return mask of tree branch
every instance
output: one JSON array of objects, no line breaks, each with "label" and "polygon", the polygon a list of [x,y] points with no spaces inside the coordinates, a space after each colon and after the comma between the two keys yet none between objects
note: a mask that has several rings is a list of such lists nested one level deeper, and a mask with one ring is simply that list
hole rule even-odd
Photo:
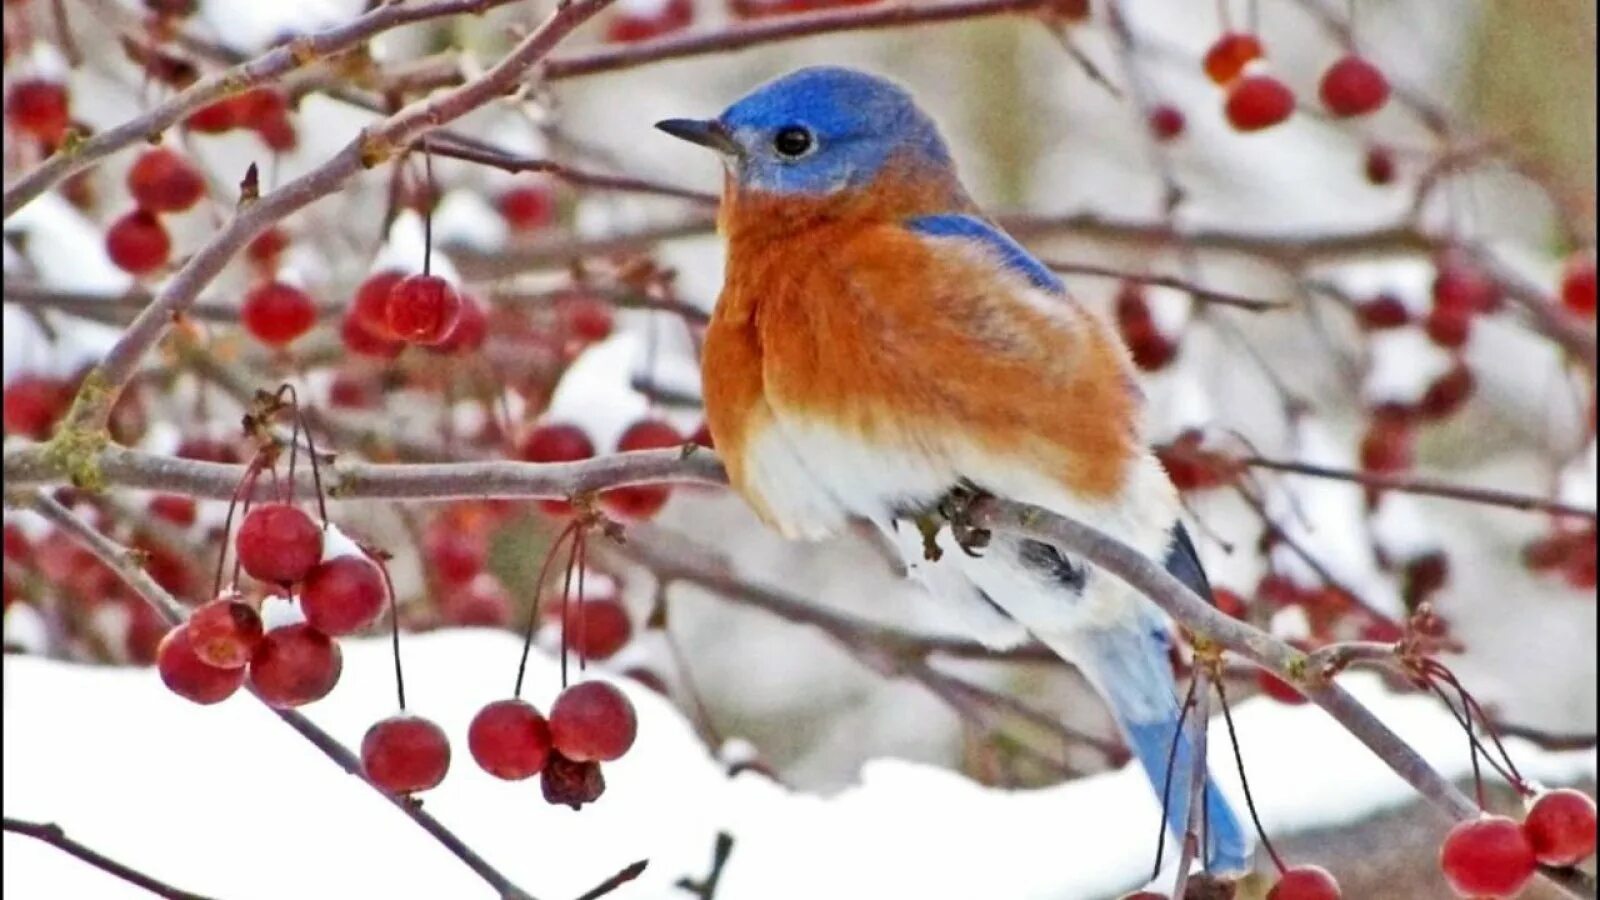
[{"label": "tree branch", "polygon": [[1400,475],[1343,469],[1290,460],[1278,460],[1248,455],[1238,461],[1248,466],[1314,477],[1352,482],[1370,488],[1457,500],[1485,505],[1583,518],[1592,521],[1597,520],[1597,511],[1550,499],[1525,495],[1489,488],[1482,488],[1414,475]]},{"label": "tree branch", "polygon": [[0,823],[0,829],[33,838],[48,844],[92,866],[168,900],[212,900],[206,896],[179,889],[102,854],[68,837],[60,826],[53,823],[37,823],[6,817]]},{"label": "tree branch", "polygon": [[[392,158],[419,137],[512,90],[526,70],[541,59],[569,33],[608,5],[612,0],[574,0],[558,9],[488,71],[457,88],[414,104],[368,128],[329,161],[256,201],[243,203],[235,214],[170,280],[130,326],[87,379],[57,436],[71,443],[84,443],[87,434],[99,433],[116,398],[131,379],[141,359],[166,330],[174,317],[192,305],[198,294],[245,244],[266,227],[342,187],[351,178]],[[413,15],[418,8],[388,4],[355,21],[370,24],[371,17],[385,10],[409,10]]]},{"label": "tree branch", "polygon": [[51,156],[5,189],[0,205],[5,219],[64,178],[94,164],[125,147],[150,139],[177,123],[189,113],[218,100],[273,81],[294,70],[347,49],[398,26],[464,13],[480,14],[512,0],[433,0],[419,3],[383,3],[359,17],[316,34],[299,37],[248,62],[200,80],[149,111]]},{"label": "tree branch", "polygon": [[[359,759],[329,734],[295,710],[271,707],[263,702],[276,716],[300,734],[344,771],[362,780],[410,818],[493,888],[503,900],[535,900],[532,896],[517,886],[480,856],[474,850],[416,803],[405,797],[386,791],[366,779]],[[120,576],[124,582],[171,625],[181,624],[188,617],[185,608],[139,566],[129,552],[43,492],[36,492],[26,501],[33,509],[62,530]]]},{"label": "tree branch", "polygon": [[[1190,630],[1198,652],[1214,645],[1235,652],[1276,674],[1321,707],[1447,817],[1456,821],[1474,818],[1481,813],[1476,804],[1435,771],[1426,761],[1340,686],[1309,668],[1306,655],[1281,641],[1221,613],[1148,558],[1132,548],[1091,527],[1033,505],[983,498],[970,508],[969,524],[1043,541],[1092,564],[1132,586]],[[1574,898],[1593,896],[1592,878],[1572,870],[1545,870],[1544,875]],[[1587,894],[1582,888],[1586,880],[1590,886]]]}]

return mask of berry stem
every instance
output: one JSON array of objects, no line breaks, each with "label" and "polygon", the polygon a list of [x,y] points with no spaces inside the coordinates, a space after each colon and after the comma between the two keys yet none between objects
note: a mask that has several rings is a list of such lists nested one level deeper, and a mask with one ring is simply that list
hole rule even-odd
[{"label": "berry stem", "polygon": [[[558,554],[563,541],[573,534],[577,524],[575,519],[561,531],[548,550],[535,581],[534,588],[534,601],[530,606],[521,657],[517,672],[513,696],[520,699],[528,658],[536,628],[539,620],[540,602],[546,577],[552,562]],[[563,663],[566,656],[563,649]]]},{"label": "berry stem", "polygon": [[[1437,671],[1444,668],[1432,660],[1424,660],[1424,672],[1427,685],[1440,699],[1462,727],[1466,730],[1476,749],[1507,782],[1522,789],[1523,781],[1514,771],[1501,766],[1481,743],[1472,727],[1472,710],[1464,701],[1462,709],[1458,710],[1443,690],[1432,678],[1437,677],[1445,677]],[[1480,709],[1478,713],[1479,719],[1484,718]]]},{"label": "berry stem", "polygon": [[1214,681],[1226,725],[1233,754],[1240,777],[1248,812],[1265,849],[1281,875],[1286,868],[1279,855],[1273,846],[1260,820],[1246,774],[1246,768],[1243,762],[1241,746],[1237,737],[1223,683],[1224,679],[1219,678]]},{"label": "berry stem", "polygon": [[426,206],[424,213],[424,248],[423,275],[431,275],[432,225],[432,217],[434,209],[434,195],[436,190],[433,172],[431,144],[425,137],[421,142],[424,156],[425,182],[426,188],[423,199]]},{"label": "berry stem", "polygon": [[1160,828],[1152,876],[1152,880],[1160,875],[1164,853],[1167,831],[1167,815],[1170,803],[1173,774],[1179,740],[1189,713],[1194,704],[1198,682],[1192,678],[1180,711],[1167,759],[1161,797],[1162,804]]},{"label": "berry stem", "polygon": [[392,650],[394,661],[397,695],[400,711],[404,714],[406,706],[400,651],[400,631],[398,617],[397,597],[387,563],[380,555],[366,554],[376,562],[382,574],[389,599],[391,618],[391,628]]},{"label": "berry stem", "polygon": [[580,532],[575,540],[575,548],[577,552],[577,606],[579,625],[578,658],[580,674],[586,670],[586,660],[583,648],[588,646],[586,638],[587,626],[587,617],[585,613],[585,592],[584,587],[587,553],[586,532]]},{"label": "berry stem", "polygon": [[[255,483],[260,470],[261,457],[259,452],[251,460],[244,474],[236,485],[225,516],[224,531],[220,545],[212,594],[213,598],[220,596],[222,589],[223,577],[234,517],[242,495],[253,495]],[[237,582],[237,567],[234,581]]]},{"label": "berry stem", "polygon": [[[579,546],[583,538],[581,527],[578,527],[575,519],[572,543],[569,549],[562,590],[560,611],[561,631],[561,685],[564,690],[568,685],[568,650],[570,643],[567,625],[569,621],[569,598],[573,580],[573,570]],[[582,654],[581,639],[577,651],[581,666]]]},{"label": "berry stem", "polygon": [[1475,718],[1479,725],[1489,736],[1505,764],[1502,774],[1509,770],[1507,778],[1520,793],[1530,793],[1525,782],[1499,737],[1490,718],[1485,713],[1475,698],[1465,688],[1454,673],[1440,662],[1429,659],[1430,668],[1454,687],[1458,692],[1465,709],[1469,710],[1469,716]]}]

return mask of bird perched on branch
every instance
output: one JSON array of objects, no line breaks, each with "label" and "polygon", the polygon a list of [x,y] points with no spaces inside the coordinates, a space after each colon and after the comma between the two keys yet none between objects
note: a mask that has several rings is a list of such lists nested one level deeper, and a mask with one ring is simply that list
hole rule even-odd
[{"label": "bird perched on branch", "polygon": [[[1160,797],[1175,759],[1166,805],[1168,827],[1179,836],[1186,830],[1191,741],[1180,729],[1167,619],[1156,606],[1118,580],[1044,543],[997,534],[981,549],[940,525],[952,502],[979,493],[1037,505],[1092,524],[1155,559],[1204,597],[1210,592],[1194,548],[1179,521],[1179,496],[1142,436],[1142,398],[1128,354],[1107,324],[1073,299],[1056,276],[973,206],[935,125],[903,89],[879,77],[843,68],[804,69],[758,88],[712,120],[663,120],[658,129],[718,152],[727,170],[718,226],[727,243],[726,281],[704,343],[704,396],[709,427],[735,488],[764,520],[788,537],[818,538],[839,532],[853,516],[872,520],[898,546],[911,571],[961,618],[975,637],[1000,649],[1034,636],[1080,669],[1105,697]],[[1208,777],[1205,794],[1208,865],[1219,874],[1247,870],[1251,842],[1226,800]]]}]

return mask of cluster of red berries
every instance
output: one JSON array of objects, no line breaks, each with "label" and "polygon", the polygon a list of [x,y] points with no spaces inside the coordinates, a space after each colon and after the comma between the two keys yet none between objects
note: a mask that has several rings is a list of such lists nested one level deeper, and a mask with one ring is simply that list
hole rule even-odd
[{"label": "cluster of red berries", "polygon": [[298,144],[297,132],[290,117],[289,101],[286,94],[274,87],[263,86],[254,88],[223,98],[193,112],[185,121],[185,127],[192,132],[206,134],[221,134],[241,129],[255,132],[270,149],[279,152],[292,151]]},{"label": "cluster of red berries", "polygon": [[230,695],[247,679],[256,693],[268,704],[289,709],[319,700],[333,689],[342,671],[342,654],[333,638],[362,631],[379,618],[388,596],[380,566],[360,552],[324,557],[324,533],[305,512],[290,504],[274,502],[255,506],[245,515],[234,542],[239,565],[254,578],[298,598],[299,621],[289,621],[266,629],[259,611],[230,589],[195,611],[188,621],[168,634],[157,654],[158,670],[169,689],[197,703],[216,703]]},{"label": "cluster of red berries", "polygon": [[473,758],[484,771],[503,780],[523,780],[542,773],[541,787],[547,803],[568,805],[575,809],[598,798],[605,787],[600,764],[621,758],[632,747],[637,735],[636,712],[624,693],[606,681],[586,681],[565,688],[553,703],[548,720],[531,704],[516,698],[491,702],[475,715],[468,730],[468,745]]},{"label": "cluster of red berries", "polygon": [[[1241,132],[1261,131],[1282,123],[1292,115],[1296,107],[1295,95],[1283,82],[1265,71],[1265,48],[1257,35],[1243,32],[1226,32],[1208,48],[1203,59],[1203,70],[1213,82],[1226,90],[1224,113],[1232,127]],[[1340,118],[1357,117],[1375,112],[1387,102],[1390,91],[1388,81],[1378,68],[1362,57],[1352,54],[1338,59],[1323,74],[1319,84],[1319,95],[1323,106],[1330,115]],[[1159,138],[1170,139],[1182,130],[1181,119],[1166,115],[1160,121],[1152,117],[1151,126]]]},{"label": "cluster of red berries", "polygon": [[370,274],[358,287],[350,306],[341,323],[341,337],[345,346],[353,352],[368,356],[392,359],[407,344],[417,344],[440,354],[455,355],[474,352],[481,348],[488,334],[488,316],[478,301],[457,291],[448,281],[434,274],[406,274],[387,269]]},{"label": "cluster of red berries", "polygon": [[1595,802],[1585,794],[1569,788],[1543,792],[1531,798],[1525,818],[1520,824],[1507,816],[1489,815],[1456,824],[1447,835],[1440,850],[1439,864],[1452,889],[1462,898],[1512,898],[1521,892],[1532,879],[1539,865],[1562,867],[1576,865],[1595,853],[1597,821]]},{"label": "cluster of red berries", "polygon": [[187,211],[200,201],[206,193],[205,179],[193,163],[179,152],[163,147],[155,147],[142,152],[127,172],[126,187],[136,205],[135,209],[114,221],[107,230],[105,245],[108,256],[119,268],[135,276],[148,275],[162,268],[170,258],[172,247],[171,239],[160,215]]}]

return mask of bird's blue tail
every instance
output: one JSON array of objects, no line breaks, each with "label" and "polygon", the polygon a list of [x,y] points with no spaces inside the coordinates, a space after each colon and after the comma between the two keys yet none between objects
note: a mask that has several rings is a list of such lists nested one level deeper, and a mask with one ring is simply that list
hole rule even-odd
[{"label": "bird's blue tail", "polygon": [[[1178,729],[1180,709],[1168,654],[1168,637],[1164,625],[1154,621],[1147,626],[1097,630],[1087,635],[1074,656],[1108,701],[1137,758],[1146,771],[1159,803],[1164,791],[1170,853],[1176,854],[1188,822],[1190,774],[1193,770],[1193,746],[1188,733],[1195,723],[1191,714],[1181,733]],[[1205,864],[1215,874],[1236,874],[1248,871],[1253,841],[1208,772],[1204,793],[1205,811],[1196,828],[1206,837]],[[1168,785],[1168,759],[1172,759],[1172,774]]]}]

